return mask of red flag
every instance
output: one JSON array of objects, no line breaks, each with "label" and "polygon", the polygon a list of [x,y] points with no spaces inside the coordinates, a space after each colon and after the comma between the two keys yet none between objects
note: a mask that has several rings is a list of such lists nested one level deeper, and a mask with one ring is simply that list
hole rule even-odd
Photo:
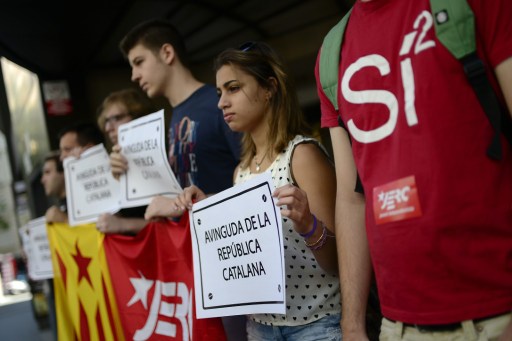
[{"label": "red flag", "polygon": [[184,214],[180,222],[162,221],[149,223],[144,229],[135,236],[115,235],[106,235],[104,242],[104,246],[110,270],[118,308],[126,339],[140,340],[221,341],[226,340],[221,318],[196,319],[193,286],[193,269],[192,248],[188,215]]}]

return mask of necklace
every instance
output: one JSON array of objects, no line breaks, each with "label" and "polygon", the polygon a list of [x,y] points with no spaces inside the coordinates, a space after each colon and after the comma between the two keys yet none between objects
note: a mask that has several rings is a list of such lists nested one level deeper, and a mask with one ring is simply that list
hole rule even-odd
[{"label": "necklace", "polygon": [[261,159],[259,163],[256,159],[256,154],[253,158],[254,161],[256,165],[256,171],[259,172],[260,170],[260,165],[262,164],[266,157],[268,152],[268,150],[267,150]]}]

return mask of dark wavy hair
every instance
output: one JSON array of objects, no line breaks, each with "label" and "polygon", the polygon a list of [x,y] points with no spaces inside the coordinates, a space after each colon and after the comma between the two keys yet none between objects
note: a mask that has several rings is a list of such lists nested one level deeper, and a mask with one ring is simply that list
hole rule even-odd
[{"label": "dark wavy hair", "polygon": [[[297,134],[308,135],[310,132],[310,128],[305,120],[299,104],[295,88],[279,55],[267,44],[263,42],[249,42],[242,44],[238,49],[232,48],[222,51],[216,58],[214,62],[214,71],[217,72],[222,66],[230,65],[254,77],[260,86],[271,91],[272,95],[270,100],[271,116],[268,122],[267,138],[269,142],[268,155],[275,155],[281,152]],[[256,147],[249,134],[244,134],[242,140],[241,166],[245,168],[249,165],[256,152]]]}]

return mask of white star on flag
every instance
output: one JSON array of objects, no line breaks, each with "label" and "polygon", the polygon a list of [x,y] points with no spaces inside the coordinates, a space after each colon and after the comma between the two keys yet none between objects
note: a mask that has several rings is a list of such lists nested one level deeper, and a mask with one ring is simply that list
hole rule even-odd
[{"label": "white star on flag", "polygon": [[149,280],[144,277],[142,273],[139,272],[141,278],[130,278],[130,281],[135,290],[134,294],[126,306],[130,306],[140,300],[142,303],[145,309],[147,309],[147,294],[149,290],[152,286],[154,282],[153,280]]}]

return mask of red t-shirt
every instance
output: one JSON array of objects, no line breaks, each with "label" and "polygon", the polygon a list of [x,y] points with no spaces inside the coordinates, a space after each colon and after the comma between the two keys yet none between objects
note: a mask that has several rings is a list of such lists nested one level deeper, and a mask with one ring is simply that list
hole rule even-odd
[{"label": "red t-shirt", "polygon": [[[428,1],[375,0],[367,3],[356,2],[347,27],[343,44],[338,89],[339,114],[334,108],[318,85],[321,102],[323,127],[336,127],[340,116],[351,137],[353,153],[365,193],[367,233],[384,316],[394,320],[420,324],[447,323],[492,315],[512,309],[512,155],[510,145],[503,139],[503,158],[501,162],[492,161],[485,154],[493,133],[488,120],[463,72],[461,65],[436,38]],[[512,2],[508,0],[489,1],[469,0],[476,16],[478,54],[492,68],[512,55]]]}]

